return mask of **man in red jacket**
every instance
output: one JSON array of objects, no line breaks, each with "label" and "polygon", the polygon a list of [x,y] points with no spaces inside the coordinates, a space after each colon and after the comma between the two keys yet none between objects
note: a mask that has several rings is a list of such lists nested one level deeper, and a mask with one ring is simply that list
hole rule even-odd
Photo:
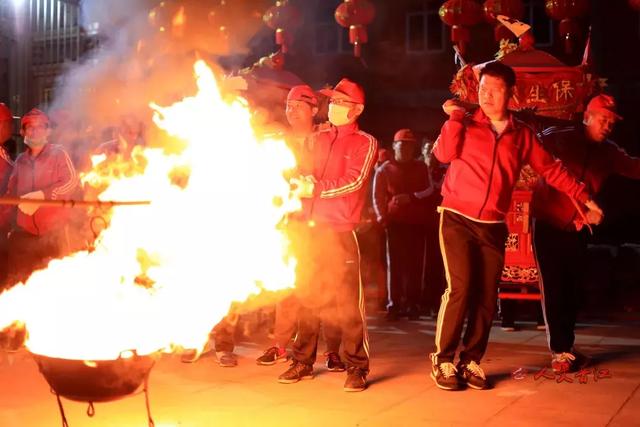
[{"label": "man in red jacket", "polygon": [[[438,387],[447,390],[459,389],[461,382],[474,389],[484,389],[490,386],[479,364],[485,352],[497,302],[497,283],[503,266],[505,241],[507,234],[505,215],[508,210],[513,188],[523,164],[528,163],[552,185],[591,209],[593,216],[601,218],[602,213],[582,183],[578,182],[564,167],[542,148],[533,130],[517,119],[506,109],[515,85],[516,77],[513,69],[495,60],[487,65],[480,71],[479,98],[480,108],[470,115],[455,101],[449,100],[442,106],[450,118],[444,123],[433,153],[442,163],[450,163],[442,189],[443,200],[440,207],[440,245],[448,287],[442,295],[435,338],[436,350],[432,355],[432,377]],[[453,363],[466,317],[467,325],[457,368]]]},{"label": "man in red jacket", "polygon": [[[573,348],[575,338],[574,331],[578,307],[580,282],[582,278],[579,273],[584,270],[588,234],[587,227],[592,221],[585,207],[543,182],[536,189],[533,200],[535,252],[541,277],[540,283],[549,346],[552,353],[552,367],[555,372],[576,371],[587,365],[588,359]],[[605,180],[610,175],[617,174],[640,180],[640,158],[631,157],[608,138],[616,121],[622,118],[617,114],[615,100],[609,95],[598,95],[590,101],[585,111],[583,124],[565,127],[554,127],[543,130],[541,137],[545,148],[561,160],[568,170],[583,181],[591,193],[597,195],[600,191]]]},{"label": "man in red jacket", "polygon": [[[309,85],[297,85],[290,90],[287,97],[285,113],[290,129],[284,138],[295,156],[298,169],[304,173],[311,173],[310,167],[312,167],[309,151],[318,130],[314,122],[318,109],[318,96]],[[276,304],[274,328],[274,345],[268,348],[256,361],[260,365],[272,365],[278,362],[284,362],[288,360],[287,347],[296,333],[300,306],[294,289],[293,293]],[[341,372],[346,369],[339,355],[341,332],[339,325],[335,324],[335,320],[331,323],[326,321],[322,324],[326,346],[325,363],[328,370],[332,372]],[[307,255],[299,250],[298,243],[304,243],[309,237],[309,227],[306,222],[292,221],[287,229],[295,254],[299,261]]]},{"label": "man in red jacket", "polygon": [[418,149],[418,140],[410,129],[400,129],[394,136],[393,148],[394,158],[383,163],[375,172],[374,179],[373,204],[378,223],[385,227],[386,239],[388,301],[387,316],[390,320],[395,320],[401,315],[408,315],[410,320],[418,320],[424,262],[425,240],[425,224],[428,218],[427,205],[427,198],[433,191],[430,181],[428,166],[422,161],[417,159]]},{"label": "man in red jacket", "polygon": [[342,330],[342,345],[347,372],[347,377],[344,386],[344,391],[363,391],[366,387],[366,379],[369,369],[369,353],[364,310],[363,288],[360,279],[359,250],[354,230],[359,221],[367,193],[367,184],[376,159],[377,142],[372,136],[359,130],[357,120],[364,109],[364,91],[358,84],[343,78],[330,93],[329,120],[333,126],[317,135],[311,149],[312,164],[308,170],[302,172],[303,176],[292,180],[303,200],[303,218],[310,226],[304,265],[299,266],[296,294],[304,308],[301,312],[297,336],[293,346],[293,365],[278,378],[280,383],[292,383],[313,377],[313,367],[316,357],[320,318],[327,316],[326,308],[332,308],[337,303],[338,320]]},{"label": "man in red jacket", "polygon": [[[78,181],[74,167],[68,155],[61,146],[49,144],[48,138],[50,132],[48,115],[37,109],[33,109],[23,116],[21,123],[21,131],[27,150],[16,158],[15,166],[9,180],[5,195],[9,197],[19,197],[29,199],[60,199],[69,198],[78,189]],[[67,225],[69,210],[65,208],[23,203],[16,208],[5,206],[0,211],[0,223],[7,224],[15,217],[15,225],[9,235],[9,264],[11,268],[7,281],[9,285],[26,280],[33,270],[44,267],[50,259],[64,254],[69,248]]]}]

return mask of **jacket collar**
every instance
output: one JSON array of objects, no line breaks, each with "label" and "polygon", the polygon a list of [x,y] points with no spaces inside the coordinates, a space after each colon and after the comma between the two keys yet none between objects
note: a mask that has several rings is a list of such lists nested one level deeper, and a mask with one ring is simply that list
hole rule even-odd
[{"label": "jacket collar", "polygon": [[337,137],[341,137],[358,132],[359,128],[359,127],[356,120],[355,122],[346,125],[334,127],[337,131]]},{"label": "jacket collar", "polygon": [[[471,115],[471,119],[476,122],[483,124],[489,127],[491,126],[491,121],[486,115],[481,108],[477,108],[477,110]],[[515,117],[512,111],[508,110],[508,124],[506,128],[505,127],[505,132],[511,130],[515,130],[519,129],[522,125],[521,121]]]}]

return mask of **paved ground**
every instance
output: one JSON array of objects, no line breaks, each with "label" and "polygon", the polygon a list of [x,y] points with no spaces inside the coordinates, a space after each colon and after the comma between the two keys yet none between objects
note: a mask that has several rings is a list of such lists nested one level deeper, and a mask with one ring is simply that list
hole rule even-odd
[{"label": "paved ground", "polygon": [[[569,377],[573,382],[557,382],[558,378],[546,379],[541,371],[549,363],[544,333],[535,330],[532,323],[519,332],[505,333],[495,326],[483,367],[495,383],[495,388],[487,391],[468,390],[456,392],[438,390],[428,376],[430,365],[426,357],[433,347],[434,321],[388,323],[382,319],[370,318],[370,332],[373,355],[369,389],[362,393],[346,393],[341,390],[345,374],[328,372],[319,364],[315,380],[289,385],[277,384],[276,378],[287,366],[258,367],[254,362],[263,345],[243,342],[239,344],[240,365],[235,368],[220,368],[213,354],[208,354],[195,364],[182,364],[177,356],[165,355],[158,361],[151,374],[150,386],[152,411],[157,427],[272,426],[347,426],[514,425],[640,426],[640,329],[638,323],[582,325],[578,331],[578,343],[581,349],[593,356],[595,364],[583,385],[577,377]],[[45,427],[61,425],[56,401],[29,354],[23,350],[17,353],[0,354],[0,427]],[[110,403],[96,404],[96,416],[88,418],[85,404],[64,400],[70,427],[121,427],[146,426],[144,399],[138,395]]]}]

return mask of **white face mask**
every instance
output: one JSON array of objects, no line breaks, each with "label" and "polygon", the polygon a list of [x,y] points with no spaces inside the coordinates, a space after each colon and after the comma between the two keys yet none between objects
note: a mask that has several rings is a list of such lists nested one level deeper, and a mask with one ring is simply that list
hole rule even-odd
[{"label": "white face mask", "polygon": [[24,144],[31,148],[39,148],[45,145],[47,142],[46,138],[44,138],[36,140],[26,137],[24,137]]},{"label": "white face mask", "polygon": [[332,104],[333,103],[329,104],[328,117],[330,123],[336,126],[341,126],[349,124],[353,121],[348,117],[350,110],[348,106]]}]

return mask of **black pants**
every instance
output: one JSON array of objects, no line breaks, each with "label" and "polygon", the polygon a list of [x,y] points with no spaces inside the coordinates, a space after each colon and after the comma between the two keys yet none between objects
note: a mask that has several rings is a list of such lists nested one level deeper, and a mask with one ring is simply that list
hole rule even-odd
[{"label": "black pants", "polygon": [[[274,340],[275,345],[284,348],[288,347],[289,343],[295,336],[298,329],[298,319],[300,315],[301,306],[294,293],[278,302],[275,309]],[[327,320],[322,324],[322,328],[327,352],[339,353],[340,345],[342,337],[342,332],[339,324],[336,323],[337,319],[337,314],[325,316]]]},{"label": "black pants", "polygon": [[424,260],[425,236],[425,226],[420,224],[390,223],[386,229],[387,267],[388,271],[387,278],[388,296],[389,294],[388,311],[399,312],[407,309],[417,312],[421,301],[422,279]]},{"label": "black pants", "polygon": [[309,230],[309,237],[306,241],[306,256],[299,262],[297,272],[298,282],[296,292],[301,305],[298,330],[298,334],[293,345],[293,357],[301,363],[312,364],[316,361],[317,345],[321,321],[338,324],[342,331],[342,345],[345,364],[349,367],[357,367],[367,371],[369,367],[369,349],[364,310],[364,295],[360,279],[359,252],[355,232],[337,232],[323,228]]},{"label": "black pants", "polygon": [[460,361],[465,362],[474,361],[478,364],[485,353],[497,303],[497,287],[504,261],[504,246],[507,235],[507,229],[505,223],[483,223],[474,221],[445,209],[440,216],[440,244],[447,282],[447,288],[442,296],[441,304],[438,316],[435,341],[437,350],[432,356],[433,363],[453,362],[465,319],[468,321],[462,341],[464,348],[460,354]]},{"label": "black pants", "polygon": [[587,231],[569,232],[560,230],[541,220],[536,220],[534,226],[534,247],[541,279],[540,284],[542,295],[542,303],[545,320],[547,327],[547,335],[550,350],[555,353],[570,352],[575,340],[574,332],[578,307],[579,296],[578,291],[582,277],[581,273],[585,268],[587,237]]}]

